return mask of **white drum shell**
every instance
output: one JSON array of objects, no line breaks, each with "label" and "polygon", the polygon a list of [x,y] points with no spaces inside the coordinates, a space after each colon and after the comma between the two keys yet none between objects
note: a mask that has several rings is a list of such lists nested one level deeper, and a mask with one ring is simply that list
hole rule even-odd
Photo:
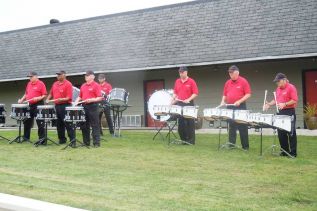
[{"label": "white drum shell", "polygon": [[195,118],[195,120],[198,116],[198,107],[196,106],[184,106],[183,109],[183,116],[186,118]]},{"label": "white drum shell", "polygon": [[273,122],[274,114],[261,114],[260,117],[259,123],[263,125],[265,125],[272,126],[273,124]]},{"label": "white drum shell", "polygon": [[159,119],[156,114],[155,116],[154,110],[154,106],[161,105],[170,105],[172,101],[172,97],[173,93],[172,94],[171,90],[159,90],[155,92],[154,92],[149,99],[148,104],[148,111],[150,115],[154,120],[161,121],[167,121],[170,117],[169,115],[161,116]]},{"label": "white drum shell", "polygon": [[182,107],[177,105],[171,105],[170,108],[170,114],[178,115],[182,115]]},{"label": "white drum shell", "polygon": [[275,115],[273,119],[273,127],[277,127],[276,128],[284,130],[288,132],[291,132],[292,121],[292,117],[287,115]]},{"label": "white drum shell", "polygon": [[250,111],[248,110],[234,110],[234,118],[235,122],[240,123],[242,123],[247,124],[248,122],[248,118]]},{"label": "white drum shell", "polygon": [[220,112],[220,117],[223,119],[233,119],[233,110],[231,109],[221,109]]}]

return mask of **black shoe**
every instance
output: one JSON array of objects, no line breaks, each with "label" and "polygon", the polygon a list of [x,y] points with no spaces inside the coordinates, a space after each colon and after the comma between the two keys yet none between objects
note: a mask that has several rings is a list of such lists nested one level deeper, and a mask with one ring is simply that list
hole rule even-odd
[{"label": "black shoe", "polygon": [[94,144],[93,147],[95,148],[99,148],[100,146],[100,144]]}]

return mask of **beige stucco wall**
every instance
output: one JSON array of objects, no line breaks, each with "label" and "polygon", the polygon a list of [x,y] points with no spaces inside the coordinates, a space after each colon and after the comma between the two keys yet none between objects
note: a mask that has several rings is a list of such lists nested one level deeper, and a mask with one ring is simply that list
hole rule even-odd
[{"label": "beige stucco wall", "polygon": [[[275,89],[275,85],[272,81],[277,72],[282,72],[286,74],[291,82],[297,87],[299,97],[299,101],[297,109],[297,126],[303,128],[303,101],[302,78],[302,70],[309,69],[317,69],[317,64],[316,59],[308,58],[310,59],[299,59],[278,61],[262,62],[257,62],[238,64],[240,70],[240,74],[248,79],[251,85],[252,91],[252,96],[247,105],[249,109],[255,112],[261,111],[264,95],[264,90],[268,90],[268,99],[274,98],[272,93]],[[124,114],[144,114],[144,99],[143,86],[144,80],[149,80],[164,79],[166,89],[173,88],[174,81],[178,77],[178,73],[176,69],[167,69],[163,70],[139,71],[120,73],[107,73],[108,79],[114,87],[126,88],[130,93],[129,100],[129,104],[133,106],[127,110]],[[195,102],[199,106],[201,115],[204,108],[211,107],[216,107],[220,102],[222,95],[223,86],[228,77],[226,70],[229,65],[214,65],[212,66],[194,67],[190,68],[189,75],[196,80],[200,91],[199,96]],[[0,103],[5,103],[9,114],[11,104],[16,102],[19,97],[23,94],[27,81],[10,82],[0,83]],[[84,80],[83,76],[69,77],[73,84],[81,84]],[[49,89],[54,79],[43,79]],[[7,125],[15,123],[7,116]],[[274,113],[274,108],[268,113]],[[208,127],[205,121],[204,127]]]}]

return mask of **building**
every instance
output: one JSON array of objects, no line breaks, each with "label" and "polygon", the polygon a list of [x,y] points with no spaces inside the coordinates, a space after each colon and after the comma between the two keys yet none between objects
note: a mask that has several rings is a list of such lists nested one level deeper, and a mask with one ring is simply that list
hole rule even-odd
[{"label": "building", "polygon": [[0,33],[0,103],[5,103],[8,111],[23,93],[27,80],[26,75],[30,70],[37,71],[50,88],[57,70],[66,70],[72,83],[79,85],[83,82],[82,74],[87,70],[92,70],[98,73],[107,73],[109,81],[116,87],[126,88],[130,93],[129,104],[134,105],[124,114],[144,115],[145,125],[152,126],[151,119],[146,117],[147,100],[152,92],[161,88],[170,89],[178,76],[177,67],[181,65],[189,66],[189,73],[198,83],[200,94],[196,102],[202,114],[203,108],[217,106],[221,100],[223,85],[228,76],[226,70],[229,65],[234,64],[239,66],[241,74],[249,79],[253,92],[248,104],[249,110],[260,111],[262,107],[265,89],[269,92],[268,98],[272,98],[275,85],[272,81],[277,72],[284,72],[297,87],[300,97],[297,112],[298,116],[297,125],[303,128],[303,106],[308,102],[317,103],[316,95],[310,94],[317,89],[317,4],[315,0],[296,1],[292,0],[204,0],[91,18]]}]

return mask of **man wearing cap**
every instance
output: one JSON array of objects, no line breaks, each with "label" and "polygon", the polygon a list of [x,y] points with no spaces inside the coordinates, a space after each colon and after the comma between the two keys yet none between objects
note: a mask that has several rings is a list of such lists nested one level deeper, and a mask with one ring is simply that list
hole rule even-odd
[{"label": "man wearing cap", "polygon": [[[174,90],[173,100],[172,104],[176,104],[180,106],[194,106],[194,102],[193,100],[197,97],[199,93],[198,88],[195,81],[192,78],[188,77],[188,71],[187,67],[183,66],[182,66],[178,69],[179,73],[180,78],[179,78],[175,81]],[[195,143],[195,120],[190,118],[179,117],[178,125],[178,129],[179,135],[182,141],[186,144],[190,144],[194,145]]]},{"label": "man wearing cap", "polygon": [[[247,110],[246,102],[251,96],[251,89],[249,84],[247,80],[243,77],[239,75],[239,68],[234,65],[228,68],[228,72],[231,79],[227,80],[224,86],[222,100],[221,105],[231,104],[227,106],[228,109],[239,110]],[[236,131],[239,130],[242,148],[245,150],[249,150],[248,129],[248,125],[244,124],[237,123],[229,119],[229,142],[231,147],[235,146],[236,142]]]},{"label": "man wearing cap", "polygon": [[[38,79],[38,75],[36,72],[32,71],[26,76],[31,80],[27,84],[25,93],[22,98],[18,99],[18,103],[22,103],[26,101],[29,103],[30,111],[30,118],[25,120],[24,123],[24,137],[22,137],[26,140],[30,140],[30,134],[34,119],[36,116],[38,112],[37,107],[38,105],[42,105],[44,104],[44,100],[43,100],[47,94],[46,86],[45,85],[42,81]],[[39,140],[45,139],[44,138],[45,134],[44,125],[44,121],[42,120],[36,120],[36,121],[38,128],[38,134]],[[39,144],[45,144],[47,143],[43,142]]]},{"label": "man wearing cap", "polygon": [[297,105],[298,99],[297,91],[295,86],[289,82],[285,74],[281,73],[278,73],[275,78],[273,82],[277,83],[276,94],[276,102],[274,98],[271,102],[267,102],[264,106],[264,110],[268,110],[270,106],[277,105],[279,111],[278,111],[277,115],[285,115],[292,116],[292,128],[290,133],[286,131],[278,129],[278,135],[280,144],[282,151],[279,155],[284,156],[290,155],[293,157],[297,157],[297,147],[296,122],[296,118],[295,109]]},{"label": "man wearing cap", "polygon": [[76,99],[75,104],[77,104],[81,101],[83,102],[83,106],[85,111],[85,115],[86,121],[81,127],[83,136],[83,141],[86,146],[90,146],[90,127],[92,128],[92,132],[93,142],[94,147],[100,147],[100,133],[99,110],[99,105],[98,105],[103,98],[101,93],[101,89],[100,85],[96,82],[94,81],[95,77],[94,72],[92,71],[87,71],[85,75],[85,79],[86,83],[83,84],[80,89],[80,93],[78,98]]},{"label": "man wearing cap", "polygon": [[64,71],[60,71],[56,73],[57,77],[57,81],[53,83],[52,87],[45,103],[49,103],[51,98],[53,98],[52,102],[53,101],[55,105],[55,107],[57,119],[56,123],[59,141],[60,145],[66,143],[65,131],[65,127],[66,129],[71,142],[75,137],[74,134],[74,130],[71,125],[70,123],[64,121],[66,112],[65,110],[67,106],[71,106],[73,89],[72,88],[72,83],[67,80],[66,77],[66,72]]},{"label": "man wearing cap", "polygon": [[[99,74],[98,76],[98,80],[100,85],[104,100],[103,98],[103,101],[101,103],[102,108],[99,114],[99,120],[101,124],[102,113],[103,115],[103,112],[106,118],[109,129],[110,134],[113,135],[114,133],[113,124],[110,112],[110,108],[107,102],[106,103],[106,98],[109,94],[112,89],[112,88],[111,84],[106,81],[106,77],[105,74]],[[103,134],[102,129],[102,125],[100,124],[101,128],[100,130],[101,134],[102,136]]]}]

